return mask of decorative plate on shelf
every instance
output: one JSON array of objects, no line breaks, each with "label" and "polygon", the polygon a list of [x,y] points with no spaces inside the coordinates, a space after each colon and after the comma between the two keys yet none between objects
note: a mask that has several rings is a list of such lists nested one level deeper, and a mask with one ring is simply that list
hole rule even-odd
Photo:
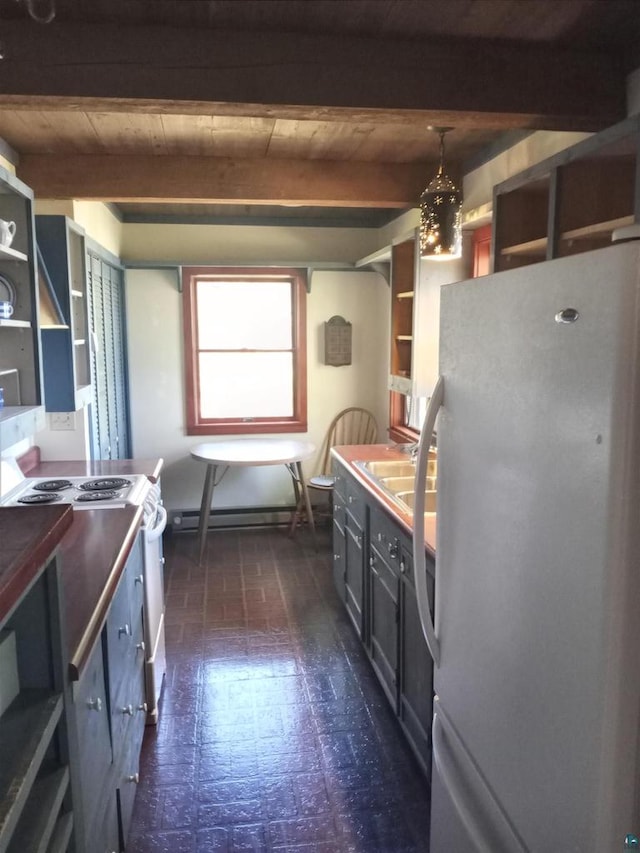
[{"label": "decorative plate on shelf", "polygon": [[16,292],[15,287],[11,281],[4,275],[0,274],[0,301],[4,301],[8,302],[13,306],[15,306],[16,296]]}]

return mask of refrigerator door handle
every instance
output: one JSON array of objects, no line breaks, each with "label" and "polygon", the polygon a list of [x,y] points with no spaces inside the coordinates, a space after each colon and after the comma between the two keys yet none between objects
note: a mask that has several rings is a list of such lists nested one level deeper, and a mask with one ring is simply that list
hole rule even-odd
[{"label": "refrigerator door handle", "polygon": [[437,415],[444,399],[444,377],[439,376],[430,400],[421,432],[416,465],[412,539],[417,603],[422,630],[435,665],[439,667],[440,655],[440,648],[431,614],[427,584],[424,533],[424,524],[419,521],[424,518],[427,465],[431,441]]},{"label": "refrigerator door handle", "polygon": [[473,840],[477,853],[531,853],[518,835],[481,775],[455,730],[444,714],[436,696],[432,726],[433,758],[440,778],[467,834]]}]

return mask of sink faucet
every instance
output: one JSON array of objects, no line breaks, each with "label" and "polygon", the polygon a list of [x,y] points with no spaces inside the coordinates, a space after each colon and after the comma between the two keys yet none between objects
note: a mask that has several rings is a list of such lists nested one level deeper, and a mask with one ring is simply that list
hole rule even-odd
[{"label": "sink faucet", "polygon": [[414,462],[416,461],[419,447],[418,441],[413,443],[401,445],[400,449],[404,452],[410,455],[411,461]]}]

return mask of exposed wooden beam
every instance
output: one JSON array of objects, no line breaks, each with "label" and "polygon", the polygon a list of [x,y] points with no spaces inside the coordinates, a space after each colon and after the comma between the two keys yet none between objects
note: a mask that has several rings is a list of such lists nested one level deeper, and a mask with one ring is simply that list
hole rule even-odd
[{"label": "exposed wooden beam", "polygon": [[232,110],[261,105],[267,110],[284,108],[309,110],[314,119],[320,115],[313,110],[414,110],[450,117],[452,126],[460,126],[486,115],[500,127],[524,127],[560,130],[597,130],[615,123],[625,115],[625,76],[620,60],[602,53],[482,40],[406,41],[271,33],[267,34],[106,25],[59,24],[44,27],[27,20],[3,21],[4,58],[1,63],[0,94],[11,96],[61,96],[67,98],[111,98],[127,100],[188,103],[200,111],[204,103],[219,112],[222,103]]},{"label": "exposed wooden beam", "polygon": [[383,164],[379,163],[217,158],[197,156],[77,155],[61,158],[54,155],[22,155],[17,174],[40,198],[165,203],[180,201],[188,203],[280,204],[327,206],[404,208],[416,203],[430,173],[423,164]]}]

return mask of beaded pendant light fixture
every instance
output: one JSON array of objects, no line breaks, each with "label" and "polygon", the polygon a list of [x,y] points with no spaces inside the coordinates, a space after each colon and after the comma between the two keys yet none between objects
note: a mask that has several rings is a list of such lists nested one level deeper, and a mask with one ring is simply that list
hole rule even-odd
[{"label": "beaded pendant light fixture", "polygon": [[420,253],[423,258],[437,260],[448,260],[462,257],[462,236],[461,217],[462,193],[444,172],[444,137],[451,127],[430,128],[440,135],[440,161],[437,174],[422,193],[420,200]]}]

